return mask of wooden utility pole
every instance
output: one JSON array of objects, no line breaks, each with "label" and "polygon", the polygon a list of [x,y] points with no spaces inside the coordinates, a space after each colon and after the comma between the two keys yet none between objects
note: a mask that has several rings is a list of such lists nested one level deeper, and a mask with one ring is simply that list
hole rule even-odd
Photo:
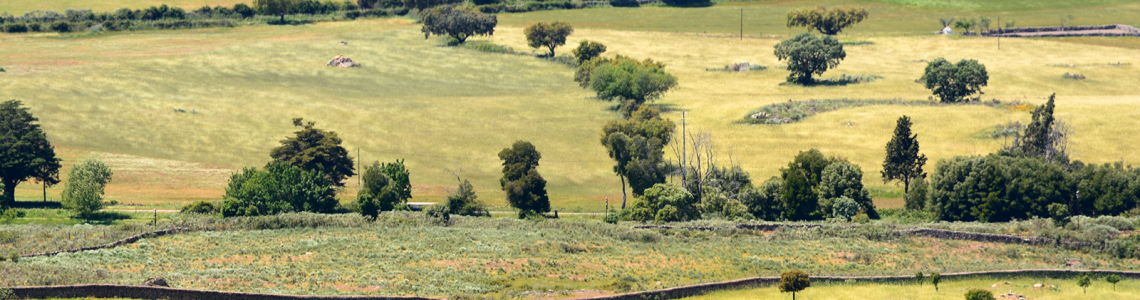
[{"label": "wooden utility pole", "polygon": [[362,178],[363,174],[362,165],[362,159],[360,153],[360,148],[358,147],[357,167],[358,175],[358,189],[362,188]]},{"label": "wooden utility pole", "polygon": [[741,8],[740,23],[740,39],[742,42],[743,32],[743,8]]},{"label": "wooden utility pole", "polygon": [[686,183],[687,177],[687,160],[686,162],[687,154],[687,140],[686,136],[685,127],[687,119],[685,109],[682,112],[681,124],[682,122],[682,139],[683,137],[682,148],[683,148],[681,161],[682,179],[682,186],[687,189]]},{"label": "wooden utility pole", "polygon": [[998,23],[997,25],[999,30],[998,31],[997,41],[998,43],[998,48],[1000,51],[1000,38],[1002,33],[1003,35],[1002,25],[1000,19],[1000,15],[998,18]]}]

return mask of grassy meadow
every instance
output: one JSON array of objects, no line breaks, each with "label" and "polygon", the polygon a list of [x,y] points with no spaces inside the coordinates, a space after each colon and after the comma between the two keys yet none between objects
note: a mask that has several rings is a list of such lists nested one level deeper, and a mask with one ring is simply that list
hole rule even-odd
[{"label": "grassy meadow", "polygon": [[[339,134],[354,157],[358,148],[364,161],[405,159],[412,173],[415,201],[436,201],[456,185],[452,170],[473,181],[482,200],[499,207],[506,206],[499,190],[500,165],[496,153],[516,140],[531,140],[544,155],[539,170],[547,180],[554,210],[601,212],[605,199],[620,199],[620,184],[598,139],[601,123],[617,117],[613,103],[600,101],[571,81],[573,68],[525,56],[485,53],[442,45],[441,38],[424,39],[417,24],[405,19],[376,19],[296,26],[261,26],[169,31],[146,31],[66,36],[50,33],[0,35],[1,99],[22,99],[38,118],[67,164],[92,155],[106,160],[117,173],[106,194],[109,200],[171,209],[194,200],[219,200],[231,171],[268,162],[268,151],[294,130],[289,119],[301,116]],[[1058,93],[1057,115],[1074,123],[1074,157],[1089,162],[1136,161],[1140,155],[1128,140],[1140,132],[1140,85],[1140,38],[1002,39],[1000,51],[994,38],[932,36],[938,17],[1009,16],[1020,26],[1052,26],[1063,13],[1074,15],[1074,24],[1098,24],[1140,19],[1140,4],[1123,1],[1016,2],[977,0],[973,1],[842,1],[825,3],[865,5],[872,17],[839,37],[871,44],[846,46],[847,59],[823,77],[858,73],[885,77],[868,84],[806,87],[780,84],[787,74],[772,53],[772,46],[800,29],[786,29],[781,18],[788,9],[817,2],[732,2],[705,8],[599,8],[500,15],[495,36],[474,38],[527,51],[521,28],[538,21],[568,20],[577,28],[569,40],[593,39],[609,46],[608,53],[661,60],[679,80],[679,86],[655,103],[669,109],[665,115],[677,122],[682,109],[689,112],[689,131],[713,134],[722,164],[737,162],[758,182],[772,176],[798,152],[813,147],[859,164],[880,206],[897,207],[900,188],[879,178],[884,146],[899,115],[911,115],[931,171],[937,159],[993,152],[1003,141],[980,137],[995,125],[1030,119],[1027,111],[973,106],[930,107],[875,106],[846,109],[815,115],[799,123],[783,125],[739,125],[746,113],[763,105],[792,100],[845,98],[926,100],[931,94],[916,82],[927,59],[977,59],[988,67],[991,79],[983,98],[1039,104],[1051,93]],[[764,71],[744,73],[709,72],[704,70],[744,61],[771,67]],[[340,53],[364,65],[360,69],[332,69],[322,65]],[[42,200],[42,187],[26,182],[16,192],[21,201]],[[745,39],[736,36],[741,8],[745,13]],[[17,10],[29,0],[0,4],[0,11]],[[1060,78],[1065,72],[1087,75],[1083,82]],[[352,179],[343,195],[349,198],[356,188]],[[47,196],[58,198],[59,187],[52,187]],[[112,7],[138,5],[116,1]],[[556,51],[568,54],[570,45]]]},{"label": "grassy meadow", "polygon": [[[981,270],[1058,268],[1070,257],[1098,269],[1137,270],[1135,261],[1053,247],[958,241],[892,234],[883,226],[765,231],[726,229],[711,231],[675,230],[635,230],[627,224],[612,225],[590,220],[529,221],[523,220],[456,217],[450,227],[438,226],[413,213],[383,214],[377,222],[367,222],[357,215],[321,216],[307,214],[281,217],[325,219],[331,226],[305,225],[280,229],[254,230],[234,224],[231,230],[196,232],[147,239],[117,248],[23,259],[17,264],[6,264],[0,286],[88,283],[137,284],[153,276],[164,276],[172,286],[180,288],[290,294],[357,295],[483,296],[497,298],[564,297],[655,289],[757,276],[776,276],[787,269],[799,269],[812,274],[845,275],[894,275],[936,271],[944,273]],[[36,236],[65,233],[34,225],[19,225],[17,239],[29,245],[0,245],[0,251],[8,252],[10,247],[59,247]],[[125,225],[102,232],[92,227],[77,227],[68,231],[78,238],[97,239],[106,234],[119,235],[141,228]],[[173,221],[202,225],[253,222],[257,219],[187,220],[180,218]],[[942,292],[949,294],[960,287],[948,282]],[[1125,281],[1124,291],[1135,291],[1134,282]],[[1072,290],[1071,283],[1063,282],[1062,291]],[[1093,289],[1108,289],[1099,282]]]},{"label": "grassy meadow", "polygon": [[[985,289],[991,291],[995,296],[1011,292],[1036,300],[1087,299],[1128,299],[1140,293],[1140,282],[1133,280],[1127,280],[1117,283],[1115,289],[1108,283],[1098,278],[1084,291],[1077,284],[1077,278],[1067,278],[1061,279],[982,277],[960,280],[943,279],[937,291],[928,282],[924,285],[912,284],[884,284],[874,283],[812,282],[812,286],[804,291],[796,294],[796,299],[811,300],[890,300],[913,299],[962,299],[966,291],[971,288]],[[791,293],[780,293],[776,286],[748,290],[724,291],[683,299],[692,300],[791,299]],[[1038,283],[1047,286],[1058,286],[1056,290],[1045,288],[1033,288]]]}]

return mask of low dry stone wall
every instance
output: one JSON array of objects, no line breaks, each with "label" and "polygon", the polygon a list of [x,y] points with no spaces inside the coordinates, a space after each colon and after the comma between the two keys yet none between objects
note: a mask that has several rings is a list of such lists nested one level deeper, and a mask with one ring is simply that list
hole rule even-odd
[{"label": "low dry stone wall", "polygon": [[64,250],[39,253],[21,255],[21,257],[51,256],[62,253],[69,253],[109,248],[113,248],[121,245],[133,243],[143,238],[161,236],[169,234],[188,232],[194,230],[187,228],[171,228],[138,234],[130,237],[107,244],[88,247]]},{"label": "low dry stone wall", "polygon": [[368,300],[436,300],[432,298],[414,297],[380,296],[308,296],[261,294],[183,289],[160,287],[138,286],[104,285],[75,285],[73,286],[17,287],[9,288],[17,299],[72,298],[88,297],[101,298],[163,299],[176,300],[193,300],[202,299],[225,300]]},{"label": "low dry stone wall", "polygon": [[[1038,27],[1016,28],[1002,29],[1002,28],[986,31],[981,33],[982,36],[1019,37],[1060,37],[1083,36],[1140,36],[1140,30],[1132,26],[1124,25],[1114,24],[1112,25],[1084,26],[1052,27]],[[1117,30],[1120,32],[1103,32],[1109,30]]]}]

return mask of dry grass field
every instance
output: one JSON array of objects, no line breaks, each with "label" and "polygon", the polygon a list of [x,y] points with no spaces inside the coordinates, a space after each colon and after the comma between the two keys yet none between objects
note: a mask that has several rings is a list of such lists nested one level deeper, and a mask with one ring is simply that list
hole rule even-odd
[{"label": "dry grass field", "polygon": [[[90,155],[102,156],[117,172],[107,198],[169,208],[198,199],[219,200],[230,171],[267,162],[270,148],[294,130],[288,120],[301,116],[341,135],[354,157],[358,147],[365,161],[406,159],[412,173],[415,201],[436,201],[457,183],[449,171],[462,167],[464,177],[472,178],[482,199],[496,206],[505,206],[498,188],[499,164],[496,153],[517,139],[533,141],[544,156],[539,170],[547,178],[554,208],[565,211],[600,211],[605,198],[620,198],[619,182],[597,137],[602,123],[617,116],[612,103],[600,101],[571,81],[572,68],[524,56],[482,53],[469,49],[442,47],[439,38],[423,39],[418,25],[403,19],[376,19],[351,22],[170,31],[149,31],[70,36],[35,34],[0,34],[1,99],[21,99],[30,106],[67,162]],[[607,55],[619,54],[664,61],[681,84],[656,103],[672,109],[666,115],[676,121],[682,109],[689,112],[691,131],[707,131],[715,137],[722,163],[737,162],[759,182],[773,175],[799,151],[817,147],[828,155],[842,156],[861,166],[880,206],[896,207],[899,188],[878,177],[884,146],[898,116],[910,115],[929,163],[952,156],[990,153],[1002,141],[979,137],[995,125],[1030,119],[1026,111],[973,106],[930,107],[878,106],[845,109],[813,116],[799,123],[784,125],[747,125],[736,123],[748,112],[763,105],[792,100],[843,98],[926,100],[930,93],[915,81],[928,59],[977,59],[987,66],[992,78],[983,98],[1039,104],[1051,93],[1058,93],[1058,116],[1074,123],[1076,158],[1092,163],[1136,162],[1140,155],[1129,140],[1140,132],[1140,42],[1135,38],[1002,39],[1000,51],[995,39],[933,36],[938,16],[1012,16],[1020,26],[1050,25],[1060,11],[1071,11],[1078,24],[1099,24],[1115,18],[1138,19],[1140,4],[1117,1],[1076,4],[1066,2],[1017,5],[982,0],[969,2],[903,1],[865,2],[873,17],[839,38],[872,43],[847,46],[847,60],[823,77],[845,74],[872,74],[885,77],[870,84],[807,87],[780,85],[786,75],[772,53],[772,45],[799,29],[787,29],[778,18],[789,8],[806,5],[804,1],[729,3],[706,8],[605,8],[502,15],[494,37],[478,38],[526,51],[522,28],[538,20],[568,20],[578,28],[570,40],[594,39],[610,46]],[[744,73],[709,72],[704,70],[744,61],[771,67],[764,71]],[[358,69],[331,69],[322,64],[341,53],[365,65]],[[17,192],[20,200],[41,199],[41,187],[24,183]],[[741,8],[746,12],[744,40],[734,36]],[[1065,72],[1084,74],[1085,82],[1061,79]],[[350,180],[345,195],[353,194],[355,180]],[[58,197],[58,188],[52,188],[47,197]]]}]

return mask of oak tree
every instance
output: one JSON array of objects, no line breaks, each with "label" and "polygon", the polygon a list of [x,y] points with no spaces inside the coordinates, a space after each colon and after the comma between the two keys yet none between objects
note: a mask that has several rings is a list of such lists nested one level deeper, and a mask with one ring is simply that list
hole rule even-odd
[{"label": "oak tree", "polygon": [[528,27],[524,29],[524,33],[527,39],[529,47],[536,48],[544,47],[550,50],[550,57],[555,57],[555,48],[559,46],[565,45],[567,37],[573,33],[573,29],[569,23],[560,21],[550,23],[540,22]]},{"label": "oak tree", "polygon": [[864,9],[860,7],[847,6],[843,7],[834,7],[829,9],[821,5],[813,8],[802,8],[790,10],[787,16],[787,27],[805,27],[809,29],[814,29],[822,34],[829,35],[836,35],[844,29],[865,20],[868,16],[868,12]]},{"label": "oak tree", "polygon": [[791,39],[785,40],[776,45],[774,53],[780,61],[787,60],[787,70],[791,72],[787,78],[787,82],[798,82],[802,84],[813,84],[812,75],[821,75],[830,68],[835,68],[847,56],[842,46],[834,37],[828,36],[820,37],[810,33],[802,33]]}]

